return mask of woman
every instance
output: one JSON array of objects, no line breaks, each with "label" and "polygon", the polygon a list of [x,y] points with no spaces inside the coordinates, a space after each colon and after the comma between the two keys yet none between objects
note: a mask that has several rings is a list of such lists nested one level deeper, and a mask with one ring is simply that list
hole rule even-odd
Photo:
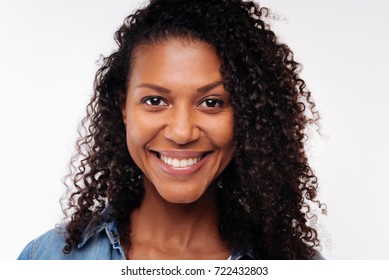
[{"label": "woman", "polygon": [[309,202],[316,202],[317,180],[309,165],[304,151],[305,127],[318,119],[311,96],[299,74],[299,64],[293,60],[293,54],[285,44],[280,43],[263,20],[268,12],[251,1],[229,0],[192,1],[174,0],[151,0],[149,5],[126,18],[116,35],[118,50],[105,59],[95,78],[95,90],[84,122],[87,126],[87,133],[77,144],[79,160],[70,177],[67,223],[31,242],[20,255],[21,259],[320,259],[318,237],[315,229],[308,225],[315,217],[310,211]]}]

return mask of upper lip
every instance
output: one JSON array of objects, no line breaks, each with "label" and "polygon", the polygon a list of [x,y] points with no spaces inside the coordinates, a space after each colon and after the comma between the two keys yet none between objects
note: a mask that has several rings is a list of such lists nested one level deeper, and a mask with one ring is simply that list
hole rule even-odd
[{"label": "upper lip", "polygon": [[161,150],[157,151],[155,150],[151,150],[149,151],[157,153],[159,156],[162,155],[172,158],[181,159],[193,158],[202,157],[206,154],[212,152],[210,151],[198,151],[178,150]]}]

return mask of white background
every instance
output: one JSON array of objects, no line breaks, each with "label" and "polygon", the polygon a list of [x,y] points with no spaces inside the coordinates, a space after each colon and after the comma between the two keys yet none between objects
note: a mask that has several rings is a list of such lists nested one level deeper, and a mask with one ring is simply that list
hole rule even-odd
[{"label": "white background", "polygon": [[[311,163],[319,178],[320,188],[320,199],[328,205],[328,216],[321,218],[319,230],[323,241],[323,255],[329,259],[388,259],[389,203],[388,157],[389,129],[388,121],[389,41],[389,4],[383,0],[362,1],[342,0],[313,1],[305,0],[262,0],[262,4],[271,8],[278,20],[270,22],[281,39],[291,47],[297,60],[304,65],[302,75],[312,93],[321,117],[321,135],[314,133],[308,147]],[[59,200],[65,189],[61,181],[67,170],[67,165],[73,150],[78,124],[84,114],[86,105],[92,92],[92,84],[100,54],[109,55],[114,48],[113,34],[127,15],[143,1],[135,0],[82,0],[53,1],[45,0],[0,0],[0,171],[1,204],[0,259],[15,259],[27,242],[53,227],[62,217]]]}]

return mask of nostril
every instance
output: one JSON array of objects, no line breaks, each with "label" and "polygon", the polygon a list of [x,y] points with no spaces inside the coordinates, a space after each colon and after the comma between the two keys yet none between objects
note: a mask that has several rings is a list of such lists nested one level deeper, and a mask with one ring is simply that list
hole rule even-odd
[{"label": "nostril", "polygon": [[184,145],[191,142],[195,141],[199,139],[201,134],[199,129],[197,125],[195,125],[192,121],[191,123],[187,123],[175,120],[174,120],[164,127],[164,137],[180,145]]}]

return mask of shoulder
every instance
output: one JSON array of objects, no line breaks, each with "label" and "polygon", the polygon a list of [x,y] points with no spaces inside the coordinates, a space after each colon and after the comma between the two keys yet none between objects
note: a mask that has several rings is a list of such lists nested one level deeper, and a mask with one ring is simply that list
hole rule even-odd
[{"label": "shoulder", "polygon": [[65,244],[65,233],[64,226],[61,226],[50,230],[28,243],[25,247],[17,259],[22,260],[26,260],[49,259],[60,259],[65,258],[65,254],[63,254],[62,249]]},{"label": "shoulder", "polygon": [[118,235],[111,229],[112,225],[103,223],[97,231],[93,230],[86,233],[78,245],[74,247],[69,254],[64,254],[63,249],[65,245],[65,238],[66,234],[65,225],[62,225],[47,232],[27,244],[19,256],[17,260],[98,260],[125,259],[124,254],[119,242]]},{"label": "shoulder", "polygon": [[312,260],[325,260],[325,259],[321,253],[317,252],[311,259]]}]

